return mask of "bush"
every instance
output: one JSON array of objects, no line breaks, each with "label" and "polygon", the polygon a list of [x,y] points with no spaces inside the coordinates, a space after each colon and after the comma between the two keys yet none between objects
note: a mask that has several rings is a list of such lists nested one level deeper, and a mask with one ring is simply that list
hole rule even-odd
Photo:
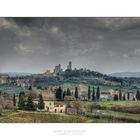
[{"label": "bush", "polygon": [[5,103],[5,109],[13,109],[13,101],[11,100],[6,100]]}]

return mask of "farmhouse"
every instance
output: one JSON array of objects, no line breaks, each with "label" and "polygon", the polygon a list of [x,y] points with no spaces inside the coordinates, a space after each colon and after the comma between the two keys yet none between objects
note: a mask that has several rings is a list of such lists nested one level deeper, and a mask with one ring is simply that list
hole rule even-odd
[{"label": "farmhouse", "polygon": [[[63,102],[51,100],[44,100],[44,105],[45,103],[44,108],[44,109],[40,111],[52,112],[53,114],[53,112],[56,113],[64,113],[66,110],[66,106]],[[38,100],[38,98],[34,100],[34,102],[37,106],[38,102],[39,98]],[[38,107],[37,110],[39,110]]]},{"label": "farmhouse", "polygon": [[0,84],[4,84],[8,83],[8,76],[0,76]]},{"label": "farmhouse", "polygon": [[54,102],[54,112],[58,112],[63,113],[66,111],[66,105],[62,102]]},{"label": "farmhouse", "polygon": [[25,87],[26,85],[25,79],[17,79],[16,82],[18,86],[20,86]]}]

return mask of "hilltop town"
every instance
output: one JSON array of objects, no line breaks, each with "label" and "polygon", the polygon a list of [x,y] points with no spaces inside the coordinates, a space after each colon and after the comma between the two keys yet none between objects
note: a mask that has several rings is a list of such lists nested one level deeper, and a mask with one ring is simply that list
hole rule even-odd
[{"label": "hilltop town", "polygon": [[[139,107],[140,94],[138,85],[139,83],[139,79],[129,78],[130,79],[125,78],[121,78],[113,77],[97,72],[85,69],[80,69],[72,68],[72,62],[70,61],[67,66],[66,70],[61,69],[61,64],[57,65],[51,73],[51,70],[46,70],[46,72],[39,74],[35,74],[10,77],[9,75],[5,74],[0,74],[0,114],[2,114],[6,111],[26,111],[45,112],[50,113],[75,114],[79,114],[83,116],[89,117],[89,111],[92,115],[93,110],[104,109],[116,111],[114,107],[108,108],[108,106],[102,106],[102,103],[111,103],[116,105],[116,102],[120,102],[124,104],[128,103],[128,107],[123,105],[123,109],[117,108],[118,111],[122,110],[133,114],[135,109],[135,113],[139,113]],[[129,104],[131,101],[135,105],[131,108]]]}]

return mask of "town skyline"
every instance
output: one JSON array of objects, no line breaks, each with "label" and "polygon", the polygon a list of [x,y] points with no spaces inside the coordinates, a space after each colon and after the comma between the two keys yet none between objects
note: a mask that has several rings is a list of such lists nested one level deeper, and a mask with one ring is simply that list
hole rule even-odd
[{"label": "town skyline", "polygon": [[100,71],[96,71],[95,69],[90,69],[89,67],[89,69],[84,67],[80,67],[78,68],[73,66],[73,62],[72,61],[68,61],[67,64],[63,65],[62,64],[58,64],[54,66],[51,67],[53,68],[47,68],[42,71],[35,72],[27,71],[28,72],[22,71],[10,71],[0,72],[2,74],[11,74],[9,73],[14,74],[24,74],[22,75],[26,74],[24,75],[28,74],[26,75],[31,74],[40,74],[49,72],[50,73],[55,73],[55,69],[60,66],[60,72],[62,69],[62,73],[63,72],[68,69],[69,69],[68,66],[69,68],[69,63],[71,63],[71,67],[70,70],[78,69],[77,70],[79,69],[80,71],[80,69],[89,70],[105,74],[123,74],[127,73],[125,74],[129,73],[133,75],[134,72],[135,75],[135,73],[139,75],[140,72],[138,71],[131,71],[133,72],[130,71],[126,71],[122,72],[124,71],[120,71],[109,73],[104,73]]}]

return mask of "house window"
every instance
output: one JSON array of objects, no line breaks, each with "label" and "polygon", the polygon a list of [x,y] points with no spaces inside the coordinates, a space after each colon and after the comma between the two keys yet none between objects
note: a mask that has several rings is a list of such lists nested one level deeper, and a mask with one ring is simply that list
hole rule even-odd
[{"label": "house window", "polygon": [[56,106],[59,107],[59,105]]},{"label": "house window", "polygon": [[51,107],[51,102],[49,104]]},{"label": "house window", "polygon": [[63,105],[60,106],[63,107]]}]

